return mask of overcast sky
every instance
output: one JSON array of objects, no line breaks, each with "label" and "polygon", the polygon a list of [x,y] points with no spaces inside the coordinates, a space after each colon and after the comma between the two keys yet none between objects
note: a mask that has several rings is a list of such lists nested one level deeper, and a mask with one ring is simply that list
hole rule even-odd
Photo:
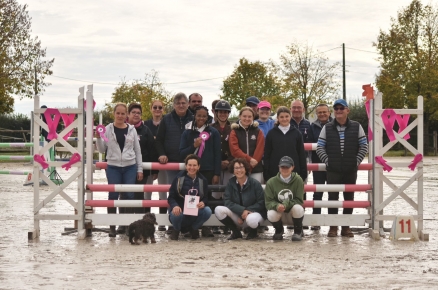
[{"label": "overcast sky", "polygon": [[[52,76],[46,78],[52,85],[47,88],[40,102],[50,107],[77,106],[78,87],[94,84],[94,94],[98,109],[111,100],[111,94],[122,78],[129,80],[143,78],[144,74],[156,70],[166,89],[173,93],[182,92],[188,94],[199,91],[204,97],[204,105],[210,107],[211,101],[217,98],[224,78],[231,74],[239,59],[244,57],[251,61],[277,60],[279,56],[292,41],[306,42],[321,52],[327,51],[326,56],[333,62],[342,61],[342,43],[346,44],[347,86],[347,101],[358,97],[362,94],[361,85],[374,82],[378,68],[377,55],[372,44],[376,39],[380,29],[388,31],[391,17],[396,17],[398,10],[410,4],[411,0],[370,0],[338,1],[334,0],[246,1],[173,1],[59,0],[17,0],[21,4],[28,3],[28,10],[32,20],[32,33],[42,41],[42,46],[47,48],[47,56],[55,59]],[[33,100],[16,100],[14,111],[27,114],[33,109]]]}]

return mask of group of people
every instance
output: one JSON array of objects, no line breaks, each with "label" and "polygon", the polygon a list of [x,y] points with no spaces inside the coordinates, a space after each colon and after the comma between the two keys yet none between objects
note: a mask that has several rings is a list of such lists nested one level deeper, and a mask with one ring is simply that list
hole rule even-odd
[{"label": "group of people", "polygon": [[[268,220],[275,229],[273,240],[283,240],[284,224],[293,224],[292,241],[300,241],[303,236],[304,199],[305,201],[304,185],[307,181],[307,162],[325,163],[327,171],[313,171],[314,184],[355,184],[357,177],[357,169],[367,152],[367,140],[363,129],[360,124],[348,118],[349,109],[346,101],[341,99],[336,101],[333,106],[335,118],[331,119],[330,106],[320,103],[316,108],[317,120],[311,124],[304,117],[304,106],[300,100],[293,101],[290,108],[283,106],[277,108],[275,119],[271,118],[271,104],[252,96],[246,100],[246,106],[240,110],[238,121],[232,124],[229,120],[231,106],[226,100],[215,100],[212,105],[212,117],[204,105],[202,96],[196,92],[188,97],[181,92],[173,97],[173,111],[163,116],[163,102],[153,101],[150,109],[157,111],[152,120],[141,121],[141,104],[117,104],[114,109],[114,122],[106,127],[105,138],[97,138],[97,145],[100,152],[106,152],[108,184],[151,183],[158,175],[159,183],[171,184],[167,198],[169,218],[172,225],[167,232],[172,240],[177,240],[182,233],[194,239],[199,238],[199,228],[205,238],[221,231],[202,226],[213,213],[223,225],[224,234],[231,230],[230,240],[242,238],[242,229],[247,233],[246,239],[256,238],[264,220]],[[164,164],[185,162],[184,171],[143,171],[142,162],[157,162]],[[144,193],[109,193],[109,199],[144,199]],[[208,185],[225,185],[225,192],[210,192]],[[318,143],[316,152],[305,151],[303,143]],[[349,227],[342,226],[341,236],[354,237]],[[328,237],[338,236],[338,227],[331,225]],[[329,200],[339,200],[339,192],[329,192]],[[354,192],[344,192],[344,200],[353,200]],[[322,192],[314,193],[314,200],[322,200]],[[127,208],[122,208],[118,213],[137,212]],[[110,226],[110,236],[116,236],[115,226]],[[330,208],[328,214],[337,214],[339,210]],[[322,209],[314,208],[312,213],[320,214]],[[108,208],[108,213],[116,213],[116,208]],[[351,214],[353,209],[344,209],[344,214]],[[160,193],[160,199],[166,199],[166,193]],[[117,232],[121,233],[126,229],[120,226]],[[165,230],[164,226],[159,226],[159,230]],[[261,185],[266,182],[265,189]],[[311,230],[319,230],[318,226]]]}]

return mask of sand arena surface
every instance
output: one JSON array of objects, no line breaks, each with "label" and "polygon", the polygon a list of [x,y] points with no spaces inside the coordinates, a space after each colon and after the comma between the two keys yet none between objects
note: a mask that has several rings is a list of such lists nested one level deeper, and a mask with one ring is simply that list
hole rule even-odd
[{"label": "sand arena surface", "polygon": [[[182,238],[178,241],[172,241],[162,232],[156,232],[157,244],[130,245],[127,236],[109,238],[107,234],[96,232],[89,238],[79,241],[76,234],[62,236],[65,227],[72,227],[74,221],[41,221],[41,237],[33,241],[27,241],[27,232],[33,228],[33,187],[22,186],[25,177],[16,175],[0,175],[0,221],[3,229],[0,238],[0,289],[233,289],[237,288],[292,289],[413,289],[434,289],[438,283],[438,231],[437,206],[438,202],[437,187],[438,157],[426,157],[424,165],[424,186],[425,230],[430,236],[429,242],[391,241],[387,238],[377,241],[371,240],[365,227],[352,238],[327,238],[328,227],[323,227],[320,232],[305,231],[303,242],[290,242],[292,231],[286,230],[284,241],[272,241],[273,228],[255,240],[227,241],[224,235],[196,240]],[[41,213],[73,213],[72,207],[60,197],[56,197]],[[406,167],[388,175],[393,182],[399,185],[412,176],[412,172]],[[413,214],[408,205],[398,197],[396,203],[388,209],[388,213]],[[30,164],[14,163],[0,163],[0,170],[31,170]],[[66,192],[75,200],[77,193],[76,182],[67,188]],[[104,172],[96,172],[95,183],[106,183]],[[405,192],[415,200],[416,187],[411,186]],[[366,173],[360,172],[358,183],[367,183]],[[41,199],[49,194],[47,185],[41,189]],[[59,173],[66,180],[70,173],[60,168]],[[106,193],[95,193],[95,199],[106,199]],[[386,222],[384,227],[391,227],[391,222]],[[312,193],[308,193],[308,199],[312,199]],[[363,195],[358,194],[358,199],[363,199]],[[359,209],[354,213],[362,213]]]}]

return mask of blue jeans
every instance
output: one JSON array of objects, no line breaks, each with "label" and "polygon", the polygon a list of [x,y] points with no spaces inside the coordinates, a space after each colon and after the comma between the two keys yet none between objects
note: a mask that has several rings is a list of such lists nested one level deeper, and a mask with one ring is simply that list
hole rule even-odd
[{"label": "blue jeans", "polygon": [[[106,173],[108,184],[135,184],[137,176],[137,163],[129,166],[124,167],[120,167],[109,165],[107,166]],[[120,194],[122,199],[134,199],[134,192],[124,192]],[[108,196],[108,200],[119,200],[119,192],[109,192]]]},{"label": "blue jeans", "polygon": [[207,221],[210,217],[212,213],[211,209],[207,206],[203,208],[198,210],[198,216],[185,215],[182,213],[178,216],[173,215],[172,211],[169,214],[169,218],[175,230],[180,231],[182,227],[190,227],[194,230],[196,230],[202,227],[203,223]]}]

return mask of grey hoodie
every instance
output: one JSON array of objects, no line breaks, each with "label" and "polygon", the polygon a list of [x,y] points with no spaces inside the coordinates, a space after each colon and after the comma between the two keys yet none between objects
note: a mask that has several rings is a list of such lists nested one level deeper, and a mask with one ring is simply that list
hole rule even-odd
[{"label": "grey hoodie", "polygon": [[106,153],[107,164],[112,166],[123,167],[129,166],[137,163],[137,172],[143,172],[141,150],[136,130],[134,126],[128,124],[128,132],[125,138],[125,142],[123,152],[121,151],[114,132],[114,124],[110,122],[106,127],[105,137],[109,140],[107,141],[103,140],[103,138],[98,138],[96,143],[98,149],[100,153]]}]

